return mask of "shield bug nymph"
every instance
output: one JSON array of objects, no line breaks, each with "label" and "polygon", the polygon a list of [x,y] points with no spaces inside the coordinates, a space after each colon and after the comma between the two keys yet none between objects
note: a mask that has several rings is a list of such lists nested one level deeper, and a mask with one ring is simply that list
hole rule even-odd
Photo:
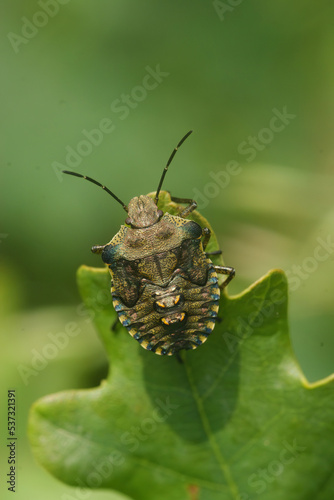
[{"label": "shield bug nymph", "polygon": [[[232,267],[214,265],[205,250],[210,238],[210,230],[187,218],[198,205],[193,199],[170,197],[172,202],[188,204],[176,216],[158,209],[159,195],[163,194],[161,187],[170,164],[176,152],[192,131],[189,131],[174,149],[164,169],[156,193],[132,198],[127,206],[109,189],[92,178],[70,171],[64,173],[85,179],[101,187],[119,203],[128,214],[124,224],[108,244],[91,247],[94,253],[100,253],[111,274],[111,290],[114,307],[121,323],[144,348],[161,355],[172,355],[183,349],[194,349],[203,343],[214,329],[219,307],[220,290],[226,287],[236,273]],[[217,273],[227,275],[225,281],[219,286]],[[222,253],[217,251],[212,254]]]}]

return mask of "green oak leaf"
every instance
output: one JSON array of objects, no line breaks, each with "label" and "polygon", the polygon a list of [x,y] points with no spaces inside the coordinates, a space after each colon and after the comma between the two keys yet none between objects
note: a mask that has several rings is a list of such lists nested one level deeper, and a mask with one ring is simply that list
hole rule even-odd
[{"label": "green oak leaf", "polygon": [[[39,399],[32,407],[29,422],[29,435],[34,455],[43,466],[59,479],[78,488],[109,488],[133,500],[249,500],[253,499],[278,500],[332,500],[334,490],[334,377],[310,385],[304,378],[292,352],[287,323],[287,286],[284,274],[277,270],[272,271],[238,296],[222,295],[220,307],[221,322],[217,325],[205,344],[192,351],[182,352],[182,362],[175,357],[164,357],[145,350],[121,327],[115,332],[109,330],[116,316],[111,303],[109,274],[107,270],[82,266],[78,272],[78,283],[86,308],[80,311],[94,321],[110,359],[109,377],[97,388],[62,392]],[[73,498],[80,498],[80,491],[73,489]]]}]

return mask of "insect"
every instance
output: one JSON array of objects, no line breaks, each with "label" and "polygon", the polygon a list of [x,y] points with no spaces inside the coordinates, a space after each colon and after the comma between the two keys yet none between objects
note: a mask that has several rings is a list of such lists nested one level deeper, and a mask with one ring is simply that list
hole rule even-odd
[{"label": "insect", "polygon": [[[103,262],[108,266],[111,277],[111,290],[113,305],[122,324],[143,347],[160,355],[173,355],[184,349],[195,349],[205,341],[214,328],[219,308],[220,290],[226,287],[236,273],[232,267],[214,265],[208,256],[221,253],[221,250],[206,254],[205,250],[210,238],[210,230],[187,218],[198,205],[193,199],[170,197],[173,202],[188,204],[176,216],[158,209],[159,196],[166,173],[178,149],[193,131],[189,131],[181,140],[174,149],[163,171],[155,195],[143,195],[132,198],[127,206],[112,192],[105,186],[93,179],[75,172],[63,170],[64,173],[85,179],[102,188],[120,204],[127,213],[125,223],[108,244],[92,246],[92,253],[101,254]],[[225,281],[219,286],[217,273],[227,275]]]}]

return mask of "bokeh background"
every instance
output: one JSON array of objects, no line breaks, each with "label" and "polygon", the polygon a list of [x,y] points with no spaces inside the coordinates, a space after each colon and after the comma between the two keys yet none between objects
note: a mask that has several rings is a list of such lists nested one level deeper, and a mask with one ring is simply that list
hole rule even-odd
[{"label": "bokeh background", "polygon": [[[189,129],[195,130],[174,159],[163,186],[176,196],[199,198],[200,209],[217,233],[226,264],[236,267],[237,277],[230,285],[229,294],[238,293],[274,267],[286,270],[290,283],[289,312],[292,344],[305,375],[312,382],[333,373],[334,357],[333,315],[334,219],[333,126],[334,110],[334,58],[333,2],[252,0],[140,2],[125,0],[91,2],[79,0],[13,0],[3,3],[1,17],[1,147],[0,304],[2,316],[1,337],[1,473],[7,472],[5,447],[6,389],[17,389],[18,464],[17,498],[76,498],[72,489],[56,481],[33,461],[26,437],[27,412],[34,399],[62,389],[96,386],[107,371],[106,359],[92,326],[78,315],[79,296],[75,284],[75,270],[82,264],[100,266],[100,259],[90,253],[90,246],[108,242],[123,222],[126,215],[120,206],[99,189],[83,181],[59,174],[64,167],[98,178],[127,203],[134,196],[155,190],[162,170],[174,146]],[[80,334],[70,339],[67,346],[47,351],[52,336],[62,331],[71,320],[80,326]],[[89,498],[125,498],[94,491]],[[1,482],[1,498],[11,494]],[[286,117],[280,122],[272,118],[280,113]],[[41,362],[42,353],[48,352],[49,360]]]}]

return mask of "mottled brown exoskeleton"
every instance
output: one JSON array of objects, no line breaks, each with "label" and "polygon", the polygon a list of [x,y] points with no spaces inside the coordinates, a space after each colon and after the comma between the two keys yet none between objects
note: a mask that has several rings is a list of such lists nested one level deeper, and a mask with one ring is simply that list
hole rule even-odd
[{"label": "mottled brown exoskeleton", "polygon": [[[83,178],[101,187],[122,205],[127,214],[127,218],[118,233],[105,245],[92,247],[92,252],[102,254],[102,260],[108,266],[112,281],[111,290],[114,307],[122,324],[129,332],[144,348],[161,355],[172,355],[183,349],[194,349],[205,341],[214,328],[218,313],[220,292],[231,280],[235,274],[233,267],[217,266],[213,264],[205,250],[210,238],[210,230],[187,218],[197,205],[195,200],[171,197],[172,202],[188,204],[178,215],[172,215],[157,208],[162,184],[168,168],[177,150],[192,131],[186,134],[173,151],[162,174],[155,196],[143,195],[133,198],[127,206],[107,188],[92,178],[70,171],[63,171],[68,174]],[[228,275],[226,279],[219,287],[217,273]],[[222,253],[218,251],[212,254]]]}]

